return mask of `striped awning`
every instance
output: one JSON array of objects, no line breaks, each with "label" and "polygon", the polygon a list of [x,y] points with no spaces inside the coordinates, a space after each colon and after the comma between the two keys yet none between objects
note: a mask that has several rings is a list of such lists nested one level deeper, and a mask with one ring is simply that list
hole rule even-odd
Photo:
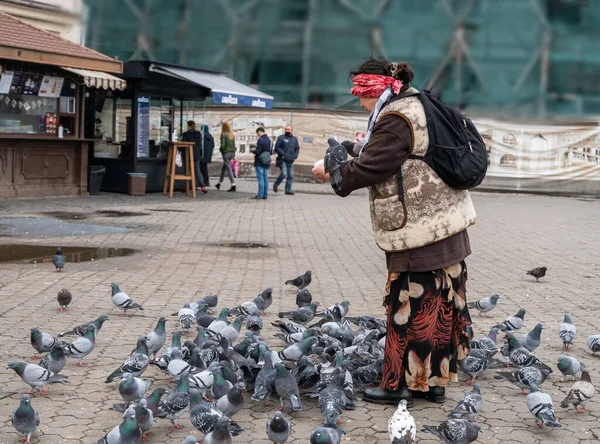
[{"label": "striped awning", "polygon": [[126,87],[126,81],[111,74],[99,71],[62,67],[62,69],[83,77],[85,85],[88,87],[109,90],[124,90]]}]

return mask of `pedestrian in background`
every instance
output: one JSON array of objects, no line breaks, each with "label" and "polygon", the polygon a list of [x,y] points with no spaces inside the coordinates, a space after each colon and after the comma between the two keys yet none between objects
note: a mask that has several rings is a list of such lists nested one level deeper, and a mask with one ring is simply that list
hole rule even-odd
[{"label": "pedestrian in background", "polygon": [[258,182],[258,193],[253,199],[267,199],[269,186],[268,181],[268,173],[271,160],[271,139],[266,135],[263,127],[258,127],[256,131],[258,138],[256,149],[252,151],[255,157],[254,164]]},{"label": "pedestrian in background", "polygon": [[293,178],[293,165],[298,156],[300,147],[297,139],[293,134],[291,125],[287,125],[285,128],[285,133],[278,137],[275,146],[275,151],[282,159],[281,173],[274,183],[273,191],[278,193],[278,187],[284,179],[286,179],[285,190],[285,195],[295,195],[292,190]]},{"label": "pedestrian in background", "polygon": [[204,180],[200,168],[200,163],[203,162],[203,136],[196,128],[195,122],[190,120],[187,123],[188,130],[182,134],[182,140],[185,142],[194,142],[194,147],[193,151],[194,155],[194,164],[196,187],[204,193],[207,193]]},{"label": "pedestrian in background", "polygon": [[212,157],[215,143],[212,135],[210,134],[208,125],[203,125],[203,158],[200,164],[200,170],[205,184],[208,188],[210,186],[210,182],[208,170],[208,164],[212,162]]},{"label": "pedestrian in background", "polygon": [[231,188],[227,191],[232,192],[236,192],[236,187],[234,175],[232,169],[231,162],[235,156],[235,137],[229,123],[223,122],[220,142],[220,151],[222,155],[223,161],[219,182],[214,186],[219,190],[223,181],[226,173],[227,174],[231,183]]}]

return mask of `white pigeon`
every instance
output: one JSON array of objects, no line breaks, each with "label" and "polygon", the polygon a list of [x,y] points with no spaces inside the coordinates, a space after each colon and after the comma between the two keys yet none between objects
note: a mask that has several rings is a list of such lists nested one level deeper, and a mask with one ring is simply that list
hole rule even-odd
[{"label": "white pigeon", "polygon": [[195,315],[194,310],[190,307],[190,303],[186,302],[183,308],[179,310],[178,315],[178,321],[180,326],[187,331],[196,325],[195,319]]},{"label": "white pigeon", "polygon": [[559,328],[559,336],[562,341],[565,348],[567,348],[571,345],[573,345],[576,335],[576,327],[573,323],[569,315],[565,313],[564,319]]},{"label": "white pigeon", "polygon": [[[117,308],[119,310],[125,312],[130,309],[135,309],[144,310],[144,308],[132,300],[126,293],[122,291],[116,283],[111,283],[111,298],[113,303]],[[120,312],[118,315],[120,316]]]},{"label": "white pigeon", "polygon": [[388,435],[392,444],[410,444],[414,442],[416,435],[416,424],[414,419],[407,408],[407,400],[401,400],[396,411],[394,413],[390,418],[388,422]]},{"label": "white pigeon", "polygon": [[[593,397],[596,391],[589,374],[586,370],[583,370],[581,380],[574,383],[570,391],[566,397],[561,403],[561,408],[568,408],[570,404],[575,406],[578,413],[587,411],[586,402]],[[582,410],[578,409],[581,404]]]}]

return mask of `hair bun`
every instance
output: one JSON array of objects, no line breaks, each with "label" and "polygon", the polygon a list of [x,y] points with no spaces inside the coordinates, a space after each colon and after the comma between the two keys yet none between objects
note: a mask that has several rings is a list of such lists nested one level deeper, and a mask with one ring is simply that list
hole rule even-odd
[{"label": "hair bun", "polygon": [[414,73],[410,64],[406,62],[392,62],[389,67],[390,76],[397,79],[402,81],[406,85],[410,84],[414,77]]}]

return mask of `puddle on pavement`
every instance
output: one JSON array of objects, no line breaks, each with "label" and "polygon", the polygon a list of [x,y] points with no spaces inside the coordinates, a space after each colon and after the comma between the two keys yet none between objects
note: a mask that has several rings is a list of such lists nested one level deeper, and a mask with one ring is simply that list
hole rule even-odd
[{"label": "puddle on pavement", "polygon": [[[0,245],[0,263],[39,263],[52,262],[52,257],[56,251],[56,246],[46,246],[15,244],[10,244],[6,245]],[[65,257],[67,262],[81,262],[133,255],[140,250],[125,248],[87,247],[61,247],[61,251]]]},{"label": "puddle on pavement", "polygon": [[121,233],[130,231],[128,228],[102,225],[94,225],[78,222],[63,221],[58,219],[46,218],[26,218],[0,218],[0,232],[4,236],[21,236],[45,238],[49,237],[72,236],[85,236],[105,234]]},{"label": "puddle on pavement", "polygon": [[164,209],[158,208],[160,209],[149,209],[149,211],[156,212],[167,212],[184,213],[188,213],[193,212],[189,210],[175,209]]},{"label": "puddle on pavement", "polygon": [[222,243],[211,244],[214,246],[224,247],[227,248],[249,249],[264,248],[268,248],[272,246],[267,243],[256,242],[242,243],[237,242],[229,243],[226,242]]},{"label": "puddle on pavement", "polygon": [[107,217],[115,217],[113,218],[128,217],[145,216],[149,215],[149,213],[141,212],[121,211],[115,210],[101,210],[103,211],[98,211],[94,213],[97,214]]},{"label": "puddle on pavement", "polygon": [[88,218],[90,214],[86,213],[69,212],[63,211],[57,211],[53,212],[49,212],[41,213],[43,216],[47,216],[61,220],[83,220]]}]

